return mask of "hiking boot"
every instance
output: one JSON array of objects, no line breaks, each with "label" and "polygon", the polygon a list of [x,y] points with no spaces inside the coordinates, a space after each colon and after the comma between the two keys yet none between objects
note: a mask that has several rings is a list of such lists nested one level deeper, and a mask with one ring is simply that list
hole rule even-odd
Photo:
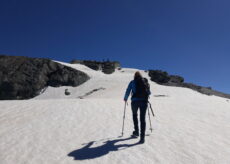
[{"label": "hiking boot", "polygon": [[145,135],[141,134],[141,135],[140,139],[139,144],[143,144],[145,141]]},{"label": "hiking boot", "polygon": [[145,140],[142,136],[139,142],[139,144],[144,144]]},{"label": "hiking boot", "polygon": [[137,131],[133,131],[133,134],[131,136],[135,138],[136,138],[140,135],[139,134]]}]

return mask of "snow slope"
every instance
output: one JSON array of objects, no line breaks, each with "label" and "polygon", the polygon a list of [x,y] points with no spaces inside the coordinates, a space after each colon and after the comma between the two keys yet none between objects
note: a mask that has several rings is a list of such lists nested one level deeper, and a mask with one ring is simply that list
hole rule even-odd
[{"label": "snow slope", "polygon": [[[151,86],[151,90],[152,94],[150,100],[152,104],[156,117],[151,117],[153,132],[151,133],[149,129],[149,120],[146,116],[147,126],[147,131],[146,142],[142,145],[137,145],[138,139],[130,139],[129,137],[133,129],[130,106],[130,101],[127,107],[126,114],[124,136],[121,138],[121,132],[123,116],[124,106],[123,98],[125,90],[136,69],[128,69],[116,70],[116,72],[110,75],[106,75],[98,71],[92,70],[82,65],[61,63],[80,70],[90,75],[91,79],[79,87],[64,87],[56,88],[48,87],[43,94],[31,100],[15,101],[0,101],[0,164],[56,164],[60,163],[67,164],[77,163],[96,164],[118,164],[116,163],[133,164],[159,163],[166,164],[230,164],[230,100],[214,96],[207,96],[186,88],[171,87],[161,86],[149,81]],[[68,97],[63,93],[66,88],[72,93]],[[144,71],[141,71],[144,77],[148,77]]]}]

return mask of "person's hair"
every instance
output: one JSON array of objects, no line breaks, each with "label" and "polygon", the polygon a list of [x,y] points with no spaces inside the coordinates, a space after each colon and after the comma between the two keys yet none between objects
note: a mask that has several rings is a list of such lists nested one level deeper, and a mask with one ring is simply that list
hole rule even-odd
[{"label": "person's hair", "polygon": [[134,76],[134,80],[142,78],[142,76],[140,72],[138,71],[136,72],[135,72]]}]

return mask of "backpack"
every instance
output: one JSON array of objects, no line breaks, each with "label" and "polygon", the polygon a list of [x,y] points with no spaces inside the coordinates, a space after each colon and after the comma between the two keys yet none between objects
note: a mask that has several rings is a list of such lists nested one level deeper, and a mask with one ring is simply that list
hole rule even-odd
[{"label": "backpack", "polygon": [[134,81],[136,89],[136,91],[137,92],[133,93],[132,97],[138,98],[142,98],[146,100],[148,100],[148,99],[150,92],[150,86],[147,79],[145,78],[141,78],[139,79],[135,79]]}]

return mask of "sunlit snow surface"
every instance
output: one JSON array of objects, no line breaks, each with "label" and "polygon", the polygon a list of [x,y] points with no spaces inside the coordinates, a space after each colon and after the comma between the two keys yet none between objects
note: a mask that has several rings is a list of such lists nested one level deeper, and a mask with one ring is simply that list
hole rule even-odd
[{"label": "sunlit snow surface", "polygon": [[[121,136],[124,107],[123,96],[128,84],[133,78],[136,69],[123,68],[110,75],[103,74],[101,71],[94,71],[89,68],[79,64],[71,64],[61,63],[87,73],[92,78],[82,85],[77,87],[60,87],[58,88],[48,87],[45,92],[33,99],[20,101],[0,101],[0,164],[56,164],[60,163],[67,164],[77,163],[104,164],[153,164],[157,163],[168,164],[230,164],[230,100],[214,96],[206,96],[187,88],[169,87],[159,85],[149,80],[152,94],[150,100],[156,116],[151,118],[153,129],[152,134],[149,129],[150,128],[148,115],[146,115],[147,126],[146,131],[146,142],[141,145],[136,143],[140,140],[129,138],[133,128],[130,105],[130,100],[126,109],[126,115],[124,131],[124,136]],[[64,93],[67,88],[72,95],[66,96]],[[141,71],[144,77],[148,77],[147,73]]]}]

